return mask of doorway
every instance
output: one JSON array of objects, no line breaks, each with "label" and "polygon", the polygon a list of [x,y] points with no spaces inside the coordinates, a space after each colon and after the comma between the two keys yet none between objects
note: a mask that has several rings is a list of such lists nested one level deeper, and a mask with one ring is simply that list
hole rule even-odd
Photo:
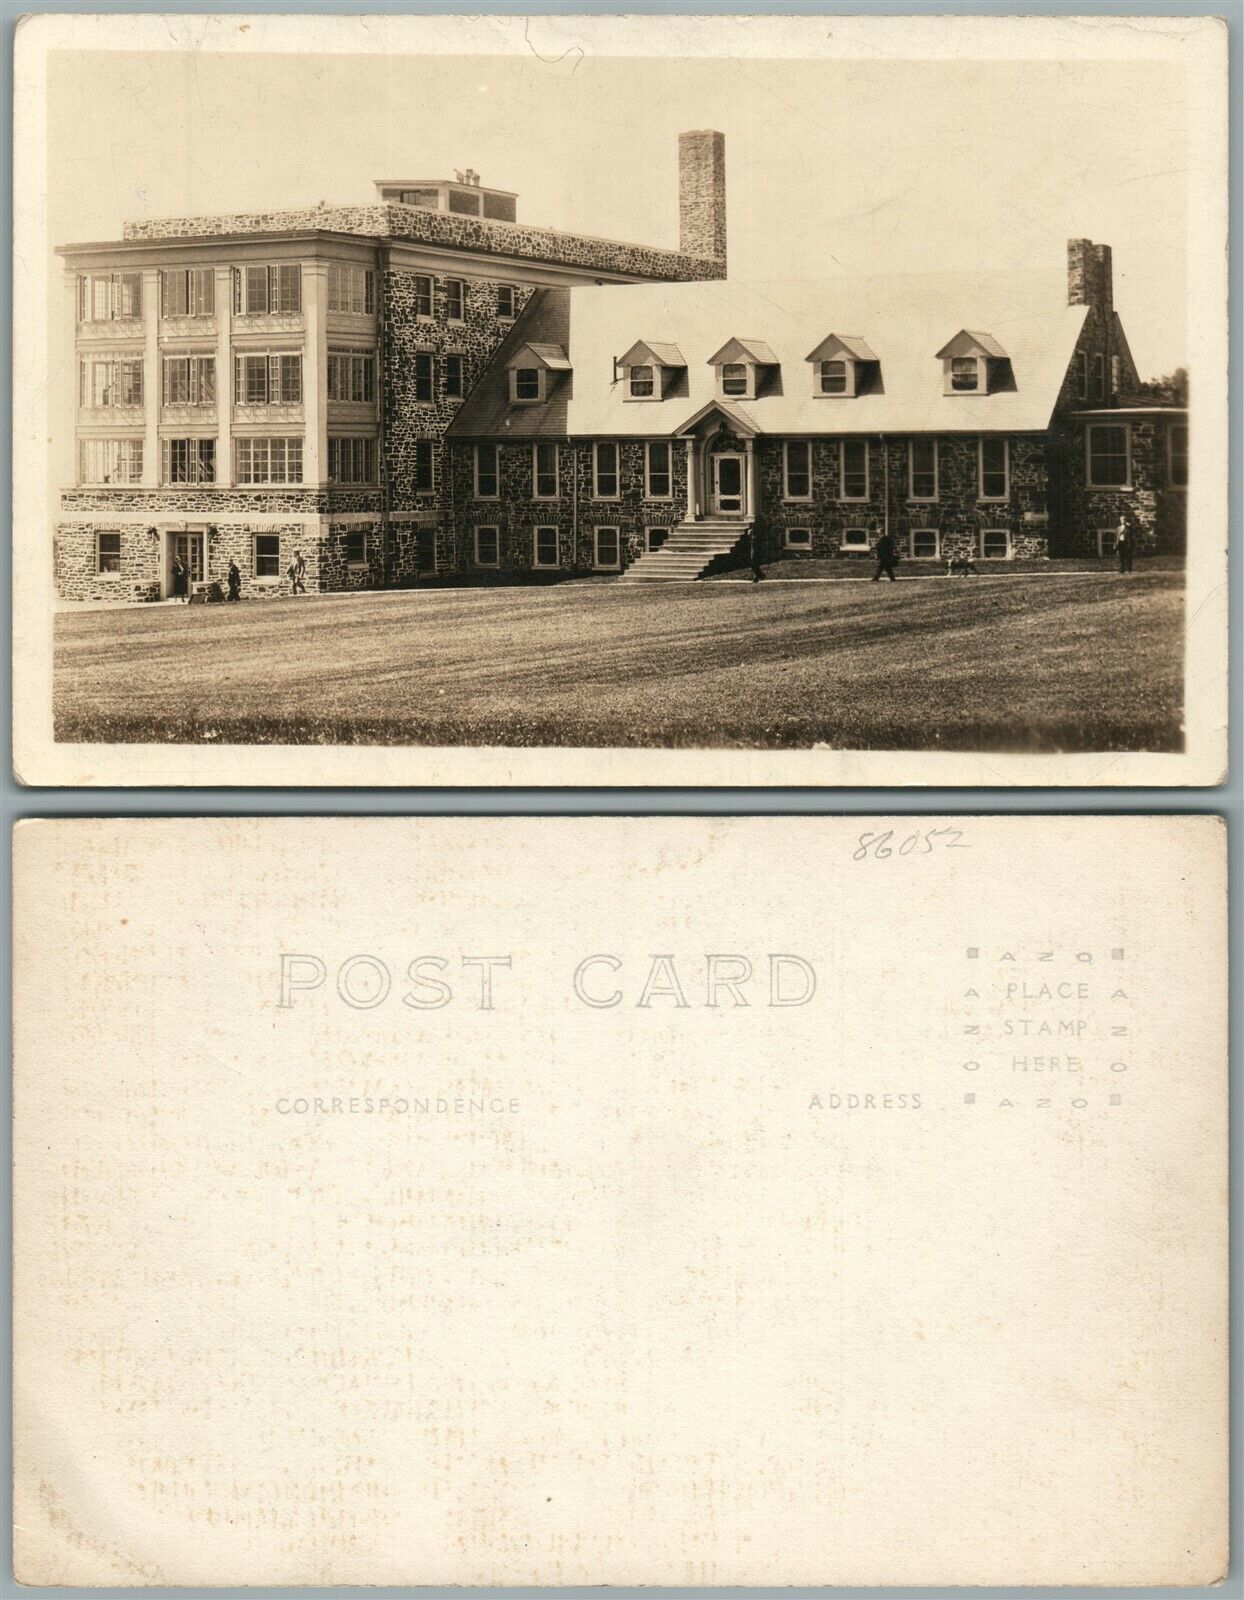
[{"label": "doorway", "polygon": [[202,531],[170,533],[168,544],[168,569],[165,590],[166,596],[188,599],[198,585],[203,583],[205,576],[205,536]]},{"label": "doorway", "polygon": [[718,516],[743,516],[746,501],[745,486],[745,458],[741,453],[723,452],[712,455],[712,509]]}]

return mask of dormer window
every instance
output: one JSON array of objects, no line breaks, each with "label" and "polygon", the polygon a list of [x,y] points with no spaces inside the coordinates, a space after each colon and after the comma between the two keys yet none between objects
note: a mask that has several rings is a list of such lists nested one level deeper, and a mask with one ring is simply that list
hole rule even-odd
[{"label": "dormer window", "polygon": [[813,369],[813,392],[815,397],[852,397],[869,391],[877,385],[879,365],[876,355],[863,339],[857,336],[830,334],[806,357]]},{"label": "dormer window", "polygon": [[631,366],[628,371],[628,394],[631,399],[651,399],[655,392],[655,374],[652,365]]},{"label": "dormer window", "polygon": [[769,346],[756,339],[733,338],[709,359],[709,364],[715,367],[717,374],[717,391],[720,399],[754,399],[762,394],[779,370],[778,359]]},{"label": "dormer window", "polygon": [[731,397],[746,397],[751,391],[751,385],[748,365],[744,363],[724,363],[721,368],[721,390],[723,395]]},{"label": "dormer window", "polygon": [[570,363],[563,348],[554,344],[533,343],[525,345],[514,354],[507,364],[509,379],[510,403],[522,405],[538,404],[547,400],[561,373],[570,373]]},{"label": "dormer window", "polygon": [[1010,360],[1005,351],[991,334],[964,329],[936,354],[943,364],[943,393],[948,396],[984,395],[1005,388],[1014,388]]},{"label": "dormer window", "polygon": [[527,403],[538,402],[544,399],[544,370],[537,367],[522,367],[511,370],[511,399],[516,403]]},{"label": "dormer window", "polygon": [[615,382],[620,368],[624,381],[623,396],[626,401],[662,401],[686,372],[686,362],[677,345],[640,340],[615,362]]}]

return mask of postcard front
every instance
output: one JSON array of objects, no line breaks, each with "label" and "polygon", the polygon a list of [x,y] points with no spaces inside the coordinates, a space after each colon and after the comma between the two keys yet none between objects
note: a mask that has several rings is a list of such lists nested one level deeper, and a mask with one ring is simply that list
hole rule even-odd
[{"label": "postcard front", "polygon": [[1225,842],[1213,818],[896,818],[807,820],[99,821],[22,824],[16,838],[16,1574],[30,1584],[121,1585],[1151,1585],[1212,1583],[1226,1567]]}]

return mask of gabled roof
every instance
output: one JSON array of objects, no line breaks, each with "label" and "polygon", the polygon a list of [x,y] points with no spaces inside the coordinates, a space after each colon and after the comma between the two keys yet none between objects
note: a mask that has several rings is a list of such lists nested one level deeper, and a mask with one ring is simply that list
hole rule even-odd
[{"label": "gabled roof", "polygon": [[667,368],[686,368],[687,362],[676,345],[671,343],[657,343],[639,340],[619,360],[619,365],[623,367],[635,365],[655,365]]},{"label": "gabled roof", "polygon": [[754,338],[745,339],[734,337],[707,359],[707,364],[712,365],[750,361],[763,365],[778,365],[778,359],[768,344]]},{"label": "gabled roof", "polygon": [[568,292],[558,289],[537,289],[530,297],[492,359],[470,391],[447,430],[452,436],[482,439],[561,437],[568,433],[568,411],[572,378],[553,384],[551,396],[543,403],[512,404],[508,376],[516,355],[530,345],[550,345],[565,352],[569,348],[570,304]]},{"label": "gabled roof", "polygon": [[571,365],[564,347],[558,344],[529,342],[522,346],[507,362],[507,367],[511,369],[519,367],[540,367],[554,371],[570,371]]},{"label": "gabled roof", "polygon": [[855,360],[876,362],[878,358],[867,343],[861,338],[853,335],[840,335],[831,333],[814,348],[806,358],[809,362],[833,359],[843,355]]},{"label": "gabled roof", "polygon": [[1008,353],[990,333],[962,329],[942,349],[936,352],[936,359],[977,354],[997,358],[1008,359]]},{"label": "gabled roof", "polygon": [[762,431],[754,419],[749,417],[735,402],[714,398],[698,408],[673,430],[674,436],[679,437],[693,433],[704,418],[715,412],[746,436],[754,436]]}]

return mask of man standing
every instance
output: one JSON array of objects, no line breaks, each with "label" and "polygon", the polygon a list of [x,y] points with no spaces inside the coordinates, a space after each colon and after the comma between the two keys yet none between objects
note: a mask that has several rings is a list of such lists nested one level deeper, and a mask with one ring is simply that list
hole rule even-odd
[{"label": "man standing", "polygon": [[305,559],[300,549],[295,549],[293,562],[290,569],[290,574],[293,594],[306,593],[305,579],[306,567]]},{"label": "man standing", "polygon": [[886,530],[878,540],[875,549],[877,565],[872,581],[879,582],[883,572],[888,576],[891,582],[896,582],[895,566],[896,552],[894,542],[890,533]]},{"label": "man standing", "polygon": [[1120,574],[1131,574],[1133,570],[1134,552],[1133,539],[1125,512],[1120,518],[1116,531],[1115,545]]}]

